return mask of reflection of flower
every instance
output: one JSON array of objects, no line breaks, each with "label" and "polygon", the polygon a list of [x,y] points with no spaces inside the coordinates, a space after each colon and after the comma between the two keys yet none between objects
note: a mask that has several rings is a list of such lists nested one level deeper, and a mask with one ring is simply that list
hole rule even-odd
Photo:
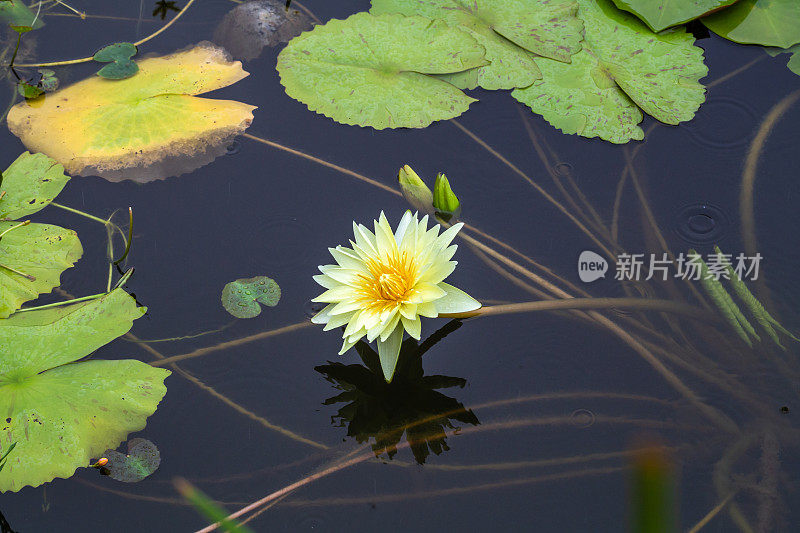
[{"label": "reflection of flower", "polygon": [[331,419],[337,426],[347,426],[348,435],[363,443],[373,440],[372,448],[376,455],[386,453],[390,460],[397,452],[398,445],[404,435],[417,462],[423,464],[431,451],[437,455],[449,449],[446,439],[448,429],[456,429],[456,423],[478,425],[479,421],[473,412],[455,399],[435,390],[453,387],[463,388],[467,381],[461,378],[436,375],[425,376],[422,367],[422,354],[439,339],[431,340],[445,335],[461,324],[454,320],[419,346],[414,339],[407,339],[403,344],[394,380],[387,384],[380,376],[380,362],[377,354],[363,341],[355,346],[365,366],[332,363],[314,368],[343,392],[326,400],[325,405],[345,403]]},{"label": "reflection of flower", "polygon": [[387,382],[392,380],[405,329],[415,340],[421,337],[421,316],[435,318],[441,313],[460,313],[474,310],[480,307],[480,303],[462,291],[442,281],[454,270],[457,263],[451,260],[457,247],[451,243],[462,224],[455,224],[439,235],[439,224],[427,230],[427,215],[418,221],[417,215],[406,212],[394,234],[383,212],[374,224],[375,234],[364,226],[354,223],[355,242],[350,241],[352,249],[341,246],[329,250],[338,264],[319,266],[321,273],[313,278],[328,290],[312,301],[330,304],[312,318],[313,323],[326,324],[325,331],[345,325],[341,355],[366,335],[369,342],[377,339],[382,370]]}]

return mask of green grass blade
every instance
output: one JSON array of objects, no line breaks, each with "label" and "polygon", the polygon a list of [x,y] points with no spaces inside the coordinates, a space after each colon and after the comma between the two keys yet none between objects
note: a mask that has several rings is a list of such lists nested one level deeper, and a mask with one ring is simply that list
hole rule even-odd
[{"label": "green grass blade", "polygon": [[688,256],[699,260],[701,269],[700,280],[703,287],[709,295],[714,303],[720,311],[722,315],[745,343],[752,347],[752,342],[748,334],[760,341],[760,337],[756,333],[753,327],[743,314],[719,280],[713,277],[709,277],[709,270],[707,265],[699,254],[694,250],[689,250]]},{"label": "green grass blade", "polygon": [[[799,340],[771,316],[758,299],[753,295],[744,282],[736,273],[730,263],[726,261],[726,269],[730,277],[730,281],[736,295],[747,307],[750,312],[772,340],[782,349],[786,349],[781,343],[778,335],[775,329],[797,341]],[[716,254],[722,255],[719,247],[715,247]]]},{"label": "green grass blade", "polygon": [[181,494],[195,509],[200,514],[213,523],[219,523],[219,528],[224,531],[230,533],[254,533],[251,529],[234,521],[226,519],[229,513],[217,505],[207,496],[184,479],[178,478],[173,481],[176,488]]}]

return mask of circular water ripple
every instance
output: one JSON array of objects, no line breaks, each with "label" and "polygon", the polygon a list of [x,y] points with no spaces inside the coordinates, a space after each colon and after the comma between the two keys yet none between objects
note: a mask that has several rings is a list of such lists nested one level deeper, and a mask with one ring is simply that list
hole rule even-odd
[{"label": "circular water ripple", "polygon": [[686,124],[684,128],[697,143],[708,147],[720,149],[733,149],[748,145],[755,130],[758,118],[755,111],[745,103],[737,99],[723,96],[710,98],[699,110],[696,119]]},{"label": "circular water ripple", "polygon": [[585,409],[577,409],[570,414],[571,421],[574,426],[580,428],[586,428],[590,427],[594,424],[596,420],[596,416],[592,411]]},{"label": "circular water ripple", "polygon": [[728,216],[719,207],[706,203],[699,203],[686,206],[680,209],[674,220],[674,231],[683,240],[691,244],[706,244],[717,243],[727,234],[730,225]]}]

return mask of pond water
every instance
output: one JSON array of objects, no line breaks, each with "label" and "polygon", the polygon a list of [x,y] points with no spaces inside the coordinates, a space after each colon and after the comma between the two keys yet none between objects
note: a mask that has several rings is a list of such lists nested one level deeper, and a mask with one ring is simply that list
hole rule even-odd
[{"label": "pond water", "polygon": [[[583,251],[603,251],[540,191],[544,190],[594,234],[605,228],[617,253],[662,254],[661,237],[672,252],[746,252],[739,200],[744,164],[763,119],[780,100],[800,88],[800,78],[759,48],[737,45],[712,35],[699,41],[709,67],[707,100],[692,121],[673,128],[645,118],[646,140],[622,146],[561,133],[503,91],[473,91],[477,101],[464,116],[417,130],[376,130],[338,124],[286,96],[274,66],[280,45],[243,64],[251,76],[211,95],[258,106],[249,134],[312,157],[240,136],[219,159],[188,174],[143,184],[92,177],[73,177],[57,202],[103,217],[132,206],[136,226],[128,263],[136,271],[126,286],[149,311],[131,330],[138,339],[188,338],[142,345],[121,338],[95,352],[93,358],[146,360],[185,354],[166,381],[168,393],[143,430],[133,435],[157,443],[162,458],[157,472],[139,483],[125,484],[82,468],[72,477],[0,496],[0,510],[14,531],[195,531],[208,523],[176,493],[171,480],[183,476],[231,512],[316,473],[318,478],[283,497],[248,524],[258,531],[452,531],[456,530],[619,531],[629,521],[633,449],[648,441],[667,445],[677,489],[678,525],[686,531],[729,495],[758,530],[795,531],[800,523],[797,501],[799,457],[798,343],[784,337],[785,353],[766,342],[749,349],[723,321],[682,315],[607,306],[596,310],[607,322],[567,310],[502,314],[451,323],[442,318],[423,322],[423,339],[448,326],[447,336],[426,351],[421,362],[424,375],[453,378],[421,379],[412,356],[392,388],[371,381],[343,402],[325,401],[342,393],[337,380],[363,381],[363,371],[331,364],[361,365],[355,349],[339,357],[340,335],[309,324],[318,265],[331,263],[327,247],[348,243],[354,220],[368,225],[383,211],[394,226],[409,205],[397,192],[397,169],[408,163],[426,180],[444,171],[462,202],[461,220],[509,246],[504,247],[473,231],[463,231],[525,268],[540,273],[521,253],[561,276],[546,276],[574,296],[667,298],[699,307],[700,283],[614,280],[614,263],[604,278],[587,284],[579,278],[578,259]],[[757,251],[762,257],[760,281],[751,286],[773,315],[792,332],[800,331],[797,232],[800,227],[800,132],[800,106],[794,104],[773,126],[758,160],[754,200]],[[27,61],[82,57],[110,42],[139,40],[163,24],[149,3],[86,1],[69,4],[90,17],[52,16],[70,11],[55,6],[46,16],[47,28],[30,34]],[[448,280],[487,305],[539,300],[528,277],[473,250],[469,241],[456,239],[458,268]],[[77,230],[85,250],[82,260],[62,275],[62,289],[76,296],[103,291],[107,274],[105,230],[91,220],[51,207],[35,218]],[[169,30],[141,47],[141,52],[165,54],[211,38],[233,2],[198,0]],[[259,275],[275,278],[282,290],[281,302],[252,319],[232,321],[219,302],[226,282]],[[400,437],[395,454],[375,457],[356,438],[383,424],[401,426],[421,419],[429,447]],[[322,21],[369,9],[369,1],[330,2],[309,0],[305,4]],[[4,166],[25,149],[5,127],[0,128],[0,159]],[[56,68],[62,86],[93,74],[96,64]],[[735,532],[737,525],[726,508],[706,529]],[[632,335],[646,343],[649,360],[625,341]],[[396,193],[374,186],[338,168],[371,178]],[[733,431],[697,404],[729,418]],[[367,457],[346,468],[343,462],[366,453]],[[674,374],[685,390],[664,377]]]}]

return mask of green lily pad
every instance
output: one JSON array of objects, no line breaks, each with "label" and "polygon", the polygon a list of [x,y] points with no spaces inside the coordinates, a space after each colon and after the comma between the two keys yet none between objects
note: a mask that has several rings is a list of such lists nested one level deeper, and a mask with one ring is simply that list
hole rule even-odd
[{"label": "green lily pad", "polygon": [[0,184],[0,239],[0,319],[8,317],[25,302],[33,299],[59,285],[61,273],[75,263],[82,256],[82,247],[75,232],[55,226],[42,224],[21,225],[13,220],[38,212],[55,198],[70,178],[64,174],[62,166],[43,154],[31,154],[25,151],[3,172]]},{"label": "green lily pad", "polygon": [[13,2],[6,1],[0,3],[0,20],[5,24],[17,26],[32,26],[35,30],[45,25],[41,18],[36,18],[36,13],[29,8],[22,0],[17,0]]},{"label": "green lily pad", "polygon": [[106,450],[103,454],[109,461],[104,467],[111,478],[122,482],[137,482],[144,479],[156,471],[160,464],[160,453],[156,445],[147,439],[135,438],[127,442],[128,454],[123,454],[114,450]]},{"label": "green lily pad", "polygon": [[788,48],[800,42],[800,3],[796,0],[739,0],[736,4],[722,11],[703,18],[702,21],[706,27],[722,37],[738,43],[749,44],[755,44]]},{"label": "green lily pad", "polygon": [[449,26],[445,22],[418,16],[407,17],[397,14],[375,16],[367,13],[358,13],[344,20],[333,20],[293,39],[279,55],[277,68],[288,96],[305,103],[311,110],[345,124],[367,126],[377,129],[407,127],[423,128],[435,121],[453,118],[464,112],[474,100],[449,83],[426,75],[458,72],[487,64],[484,47],[466,32]]},{"label": "green lily pad", "polygon": [[37,486],[56,478],[72,476],[76,468],[89,465],[90,459],[106,449],[114,448],[132,432],[142,430],[166,392],[163,381],[171,372],[133,360],[94,360],[75,362],[128,331],[134,319],[141,317],[145,310],[137,306],[134,299],[120,288],[100,298],[71,305],[19,313],[0,322],[0,444],[16,442],[16,447],[0,476],[0,491],[17,491],[26,485]]},{"label": "green lily pad", "polygon": [[702,49],[693,46],[693,37],[682,29],[673,29],[655,34],[634,16],[616,9],[610,0],[579,0],[579,15],[584,21],[586,31],[582,51],[574,56],[571,66],[542,58],[537,61],[545,77],[528,88],[513,90],[512,96],[540,114],[553,125],[567,133],[575,133],[588,137],[598,136],[611,142],[620,143],[643,138],[643,131],[637,126],[643,116],[636,107],[664,123],[673,124],[690,120],[705,98],[705,90],[698,80],[707,74]]},{"label": "green lily pad", "polygon": [[[16,310],[25,302],[36,298],[40,294],[48,292],[60,284],[60,276],[63,271],[72,266],[82,256],[82,246],[75,232],[58,226],[43,224],[31,224],[10,230],[0,240],[0,319],[7,317]],[[16,226],[19,222],[0,222],[0,234]]]},{"label": "green lily pad", "polygon": [[272,279],[265,276],[256,276],[256,277],[236,280],[225,285],[221,295],[221,300],[224,308],[232,315],[238,318],[252,318],[261,314],[261,307],[259,303],[272,307],[277,305],[281,296],[280,286]]},{"label": "green lily pad", "polygon": [[577,7],[574,1],[530,0],[372,0],[371,14],[398,13],[409,15],[419,15],[432,19],[442,19],[450,25],[467,30],[486,50],[486,58],[492,63],[463,72],[441,76],[461,89],[472,89],[478,86],[487,89],[509,89],[528,86],[542,76],[534,60],[537,54],[568,63],[572,55],[580,50],[582,37],[582,22],[576,17]]},{"label": "green lily pad", "polygon": [[108,79],[116,80],[128,78],[136,74],[139,70],[138,65],[130,59],[138,53],[138,49],[133,43],[123,42],[109,45],[101,49],[93,56],[93,60],[102,63],[109,63],[97,72],[98,76]]},{"label": "green lily pad", "polygon": [[0,199],[0,219],[10,219],[15,220],[37,212],[46,206],[59,194],[70,178],[64,174],[64,167],[44,154],[32,154],[26,151],[21,154],[2,174],[0,182],[0,194],[5,193]]},{"label": "green lily pad", "polygon": [[653,31],[658,32],[670,27],[690,21],[726,7],[739,0],[613,0],[618,8],[633,13],[648,25]]}]

